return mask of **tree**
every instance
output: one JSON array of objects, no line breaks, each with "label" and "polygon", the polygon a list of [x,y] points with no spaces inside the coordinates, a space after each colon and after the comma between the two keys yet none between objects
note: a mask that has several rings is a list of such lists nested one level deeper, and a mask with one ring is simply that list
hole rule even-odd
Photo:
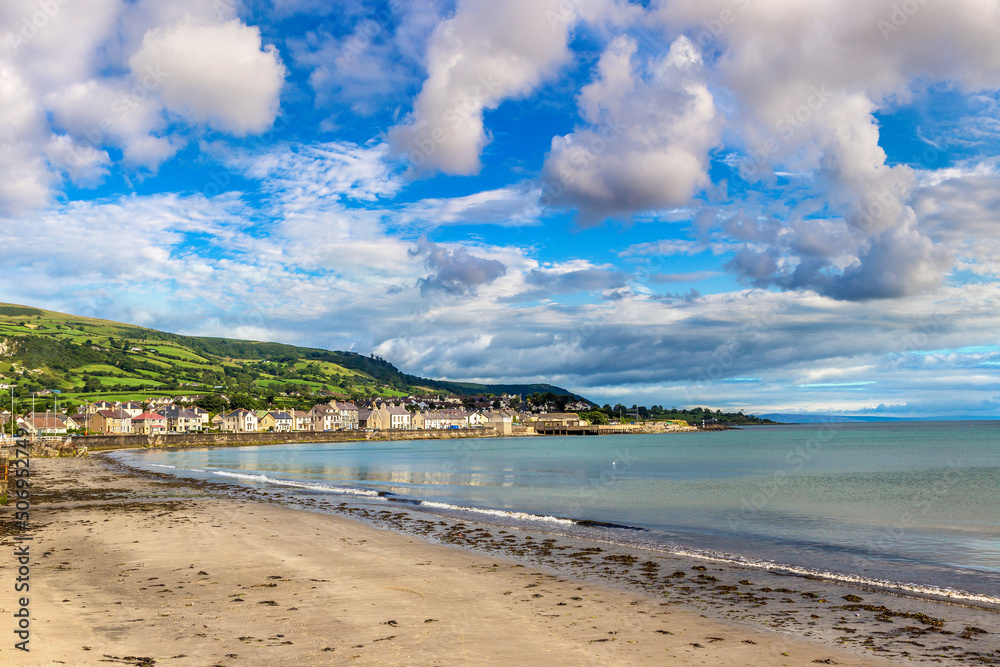
[{"label": "tree", "polygon": [[518,410],[520,406],[521,401],[520,396],[516,395],[510,398],[508,403],[510,408],[514,410]]},{"label": "tree", "polygon": [[197,406],[212,413],[217,413],[224,412],[228,407],[228,403],[221,396],[215,395],[209,395],[201,398],[195,402]]},{"label": "tree", "polygon": [[229,402],[231,409],[240,409],[240,408],[252,411],[260,408],[258,400],[251,396],[245,393],[235,395],[230,398]]},{"label": "tree", "polygon": [[595,425],[603,425],[608,424],[608,418],[603,412],[595,410],[590,412],[580,413],[580,417]]}]

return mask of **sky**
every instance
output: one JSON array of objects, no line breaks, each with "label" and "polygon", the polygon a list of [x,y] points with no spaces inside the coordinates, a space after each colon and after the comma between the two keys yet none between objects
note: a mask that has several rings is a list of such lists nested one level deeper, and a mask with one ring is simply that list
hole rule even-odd
[{"label": "sky", "polygon": [[374,2],[355,0],[4,0],[0,10],[0,300],[196,335],[247,338],[380,355],[407,373],[442,379],[501,382],[552,382],[597,401],[768,412],[835,412],[890,415],[1000,415],[1000,164],[1000,5],[993,0],[648,0],[425,0]]}]

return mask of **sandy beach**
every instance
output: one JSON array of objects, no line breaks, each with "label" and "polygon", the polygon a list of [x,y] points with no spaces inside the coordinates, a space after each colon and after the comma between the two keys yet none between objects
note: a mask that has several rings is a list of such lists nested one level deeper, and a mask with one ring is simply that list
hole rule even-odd
[{"label": "sandy beach", "polygon": [[4,558],[0,562],[4,627],[0,665],[335,665],[746,665],[763,666],[829,664],[868,666],[902,664],[875,656],[861,657],[840,647],[710,618],[697,611],[650,596],[571,579],[497,556],[481,555],[372,527],[340,516],[287,508],[247,499],[225,497],[183,482],[142,478],[115,471],[97,459],[32,459],[30,614],[30,654],[15,649],[13,610],[17,604],[12,584],[17,571],[10,506],[4,509]]}]

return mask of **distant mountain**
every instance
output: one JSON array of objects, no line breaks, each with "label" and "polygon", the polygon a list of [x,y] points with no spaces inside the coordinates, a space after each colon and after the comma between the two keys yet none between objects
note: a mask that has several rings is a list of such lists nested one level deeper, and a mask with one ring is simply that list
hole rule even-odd
[{"label": "distant mountain", "polygon": [[102,398],[121,400],[156,395],[243,393],[254,395],[330,392],[347,396],[395,396],[444,392],[462,395],[510,393],[525,396],[538,392],[583,399],[577,394],[550,384],[485,384],[428,379],[404,373],[378,356],[265,342],[220,338],[184,336],[112,321],[84,317],[13,304],[0,304],[0,382],[15,384],[21,394],[56,389],[64,398],[81,401]]},{"label": "distant mountain", "polygon": [[829,422],[844,423],[854,422],[859,423],[917,421],[979,421],[1000,420],[1000,417],[992,416],[972,416],[968,415],[950,416],[894,417],[863,415],[851,415],[771,413],[760,415],[760,417],[787,424],[802,423],[825,423]]}]

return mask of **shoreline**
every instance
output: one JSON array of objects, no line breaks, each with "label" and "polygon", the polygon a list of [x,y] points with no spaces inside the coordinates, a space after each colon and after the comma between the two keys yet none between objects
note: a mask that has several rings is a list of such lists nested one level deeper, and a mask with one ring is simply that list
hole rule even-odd
[{"label": "shoreline", "polygon": [[[831,585],[941,604],[949,604],[1000,613],[1000,599],[995,595],[932,582],[915,583],[907,579],[891,579],[862,575],[860,570],[827,569],[814,565],[790,564],[766,555],[751,556],[738,552],[731,552],[673,544],[658,545],[637,543],[631,536],[646,529],[640,527],[574,518],[557,514],[538,516],[518,511],[449,505],[450,512],[442,512],[440,503],[430,503],[385,491],[357,491],[358,496],[378,496],[404,510],[413,510],[440,515],[453,520],[509,527],[503,520],[505,515],[513,520],[519,517],[527,521],[530,529],[603,543],[636,548],[644,551],[754,572],[759,571],[826,582]],[[99,452],[120,467],[138,475],[162,475],[175,480],[175,475],[132,466],[113,457],[117,452]],[[586,536],[568,535],[548,523],[534,524],[531,519],[569,525],[574,529],[598,529]],[[611,535],[597,533],[606,528],[628,531]],[[159,447],[164,451],[182,451],[187,447]],[[283,485],[282,479],[261,480],[270,484]],[[223,489],[239,483],[218,481]],[[330,489],[317,488],[322,494]],[[289,482],[286,486],[302,488]],[[141,449],[117,451],[147,451]],[[324,511],[331,511],[328,503]]]},{"label": "shoreline", "polygon": [[[660,605],[681,605],[720,620],[754,628],[797,632],[832,645],[843,645],[859,656],[873,653],[905,659],[960,664],[964,657],[974,656],[978,664],[1000,664],[1000,611],[999,607],[813,576],[809,574],[720,561],[697,555],[624,545],[598,537],[568,536],[550,524],[517,527],[470,517],[467,513],[413,509],[407,503],[373,504],[352,496],[349,502],[323,501],[321,495],[310,501],[221,482],[228,493],[237,488],[240,495],[262,493],[289,506],[337,514],[434,543],[455,546],[490,557],[502,556],[555,574],[663,600]],[[115,462],[139,475],[174,476],[135,468]],[[428,517],[450,527],[427,529]],[[490,532],[498,529],[504,541],[496,541]],[[928,643],[935,638],[942,641],[938,647]],[[927,628],[916,627],[915,622],[927,622]],[[463,527],[457,534],[453,526]]]},{"label": "shoreline", "polygon": [[[256,500],[274,500],[264,491],[253,497],[223,497],[203,485],[131,475],[93,459],[33,460],[32,652],[16,652],[10,641],[0,646],[0,661],[26,665],[71,664],[191,665],[286,664],[571,664],[727,664],[770,665],[822,663],[872,666],[899,664],[771,631],[726,623],[658,599],[532,568],[498,554],[483,555],[368,526],[359,521],[326,513],[303,511]],[[468,526],[454,521],[443,530],[461,536]],[[10,559],[0,562],[0,574],[8,580]]]}]

